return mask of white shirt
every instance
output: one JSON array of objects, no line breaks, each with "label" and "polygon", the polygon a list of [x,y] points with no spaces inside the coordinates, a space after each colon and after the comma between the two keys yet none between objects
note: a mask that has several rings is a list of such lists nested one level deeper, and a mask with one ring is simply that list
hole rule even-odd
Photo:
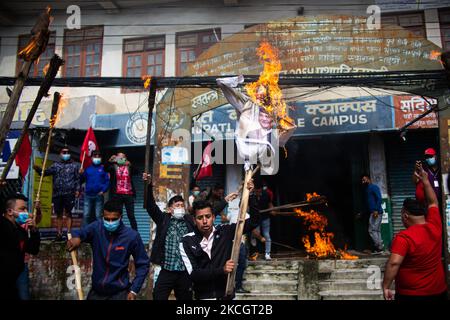
[{"label": "white shirt", "polygon": [[213,225],[213,229],[208,238],[206,238],[204,237],[200,243],[202,250],[207,253],[210,259],[211,259],[211,251],[214,238],[215,227]]}]

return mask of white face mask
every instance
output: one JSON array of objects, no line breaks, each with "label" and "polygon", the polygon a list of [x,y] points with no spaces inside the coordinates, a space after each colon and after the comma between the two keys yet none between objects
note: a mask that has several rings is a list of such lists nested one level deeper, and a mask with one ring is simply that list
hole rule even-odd
[{"label": "white face mask", "polygon": [[185,213],[185,209],[183,208],[175,208],[173,212],[173,217],[177,219],[182,219],[184,217]]}]

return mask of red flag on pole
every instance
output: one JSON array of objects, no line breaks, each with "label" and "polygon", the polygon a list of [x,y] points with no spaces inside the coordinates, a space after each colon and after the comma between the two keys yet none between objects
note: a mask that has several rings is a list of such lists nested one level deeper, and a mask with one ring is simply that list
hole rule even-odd
[{"label": "red flag on pole", "polygon": [[93,130],[90,126],[86,134],[82,147],[81,146],[80,160],[82,164],[83,169],[84,169],[91,165],[92,161],[91,156],[92,156],[92,152],[96,150],[99,150],[95,135]]},{"label": "red flag on pole", "polygon": [[196,181],[203,178],[212,176],[212,162],[211,158],[212,146],[212,142],[210,141],[206,147],[203,153],[201,166],[196,177]]},{"label": "red flag on pole", "polygon": [[17,166],[19,167],[20,173],[23,179],[26,175],[27,174],[30,163],[30,159],[32,152],[32,150],[28,134],[26,131],[21,145],[16,155],[15,161]]}]

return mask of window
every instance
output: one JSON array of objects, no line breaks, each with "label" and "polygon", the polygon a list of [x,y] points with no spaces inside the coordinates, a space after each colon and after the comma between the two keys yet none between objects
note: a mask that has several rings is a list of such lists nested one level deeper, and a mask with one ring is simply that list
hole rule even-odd
[{"label": "window", "polygon": [[77,30],[66,30],[64,38],[64,58],[65,62],[64,69],[64,77],[89,77],[100,76],[101,72],[101,62],[103,38],[103,27],[90,27]]},{"label": "window", "polygon": [[189,63],[191,63],[196,60],[199,55],[220,40],[220,29],[215,29],[213,30],[209,30],[186,33],[177,34],[176,40],[177,52],[177,75],[181,75],[186,69]]},{"label": "window", "polygon": [[420,13],[416,13],[392,14],[382,15],[381,20],[382,25],[388,24],[392,24],[400,26],[416,35],[416,36],[426,38],[426,30],[425,26],[423,12],[418,12]]},{"label": "window", "polygon": [[[42,53],[37,61],[38,63],[34,63],[30,70],[29,77],[44,77],[43,71],[44,67],[48,64],[55,53],[55,41],[56,33],[51,31],[48,43],[44,52]],[[28,43],[31,36],[29,35],[20,35],[19,38],[18,49],[17,53],[19,53]],[[16,71],[17,76],[22,67],[24,60],[17,56]]]},{"label": "window", "polygon": [[124,40],[123,59],[123,74],[127,77],[140,77],[145,75],[154,76],[164,76],[164,63],[165,41],[165,36],[159,36],[157,37],[153,37],[138,39],[134,39]]},{"label": "window", "polygon": [[440,10],[439,15],[440,30],[441,30],[442,45],[443,51],[447,51],[450,50],[450,10],[446,9],[448,10]]}]

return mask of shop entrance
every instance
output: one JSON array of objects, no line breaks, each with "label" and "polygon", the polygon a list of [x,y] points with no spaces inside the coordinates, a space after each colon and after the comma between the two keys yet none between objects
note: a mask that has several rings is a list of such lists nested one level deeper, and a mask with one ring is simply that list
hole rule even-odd
[{"label": "shop entrance", "polygon": [[[293,138],[287,146],[288,154],[287,159],[281,154],[279,174],[265,178],[274,192],[276,203],[285,204],[304,200],[306,193],[316,192],[328,198],[328,207],[321,208],[321,212],[328,217],[328,226],[327,230],[335,234],[334,241],[335,246],[341,248],[356,248],[356,240],[358,231],[357,223],[355,226],[355,214],[362,211],[362,190],[360,182],[360,175],[368,171],[368,156],[367,147],[368,135],[363,134],[332,135],[310,138]],[[271,236],[274,241],[300,249],[304,249],[301,238],[307,232],[300,218],[283,216],[277,216],[272,218]],[[285,250],[282,246],[273,245],[273,252]]]}]

